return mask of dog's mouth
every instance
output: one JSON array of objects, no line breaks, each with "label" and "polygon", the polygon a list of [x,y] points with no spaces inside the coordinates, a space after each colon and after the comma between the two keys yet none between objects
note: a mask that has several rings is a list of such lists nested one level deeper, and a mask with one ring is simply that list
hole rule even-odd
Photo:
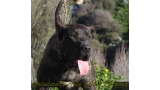
[{"label": "dog's mouth", "polygon": [[83,57],[79,59],[74,62],[73,66],[77,67],[77,65],[80,72],[80,75],[86,75],[88,73],[89,69],[89,64],[88,63],[89,59],[89,55],[87,55],[83,56]]},{"label": "dog's mouth", "polygon": [[85,56],[81,58],[81,60],[86,61],[90,60],[89,59],[89,55],[85,55]]}]

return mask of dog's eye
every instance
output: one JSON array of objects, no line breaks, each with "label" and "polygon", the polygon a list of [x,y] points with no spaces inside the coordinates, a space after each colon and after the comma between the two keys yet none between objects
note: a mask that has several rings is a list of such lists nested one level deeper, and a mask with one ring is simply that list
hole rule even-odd
[{"label": "dog's eye", "polygon": [[70,36],[76,38],[76,35],[74,34],[70,34]]},{"label": "dog's eye", "polygon": [[88,36],[88,39],[91,39],[91,36]]}]

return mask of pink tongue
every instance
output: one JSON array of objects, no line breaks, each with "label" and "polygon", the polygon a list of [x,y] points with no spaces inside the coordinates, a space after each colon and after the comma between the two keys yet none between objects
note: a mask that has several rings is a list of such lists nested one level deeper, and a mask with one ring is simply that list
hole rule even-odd
[{"label": "pink tongue", "polygon": [[78,66],[80,71],[80,75],[86,75],[88,72],[89,68],[88,61],[86,61],[78,60]]}]

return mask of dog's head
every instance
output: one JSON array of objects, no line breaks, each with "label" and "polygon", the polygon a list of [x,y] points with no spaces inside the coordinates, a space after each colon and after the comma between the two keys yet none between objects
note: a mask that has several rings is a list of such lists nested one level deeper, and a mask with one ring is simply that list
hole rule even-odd
[{"label": "dog's head", "polygon": [[93,31],[97,29],[97,27],[92,26],[88,27],[82,24],[71,24],[65,25],[62,21],[59,15],[59,13],[63,5],[63,0],[59,3],[59,4],[56,10],[55,16],[55,20],[56,30],[58,34],[58,37],[61,50],[64,55],[68,61],[71,65],[79,67],[79,68],[81,75],[83,75],[87,74],[89,68],[88,64],[87,60],[88,62],[91,52],[91,48],[90,43],[92,38],[91,33]]}]

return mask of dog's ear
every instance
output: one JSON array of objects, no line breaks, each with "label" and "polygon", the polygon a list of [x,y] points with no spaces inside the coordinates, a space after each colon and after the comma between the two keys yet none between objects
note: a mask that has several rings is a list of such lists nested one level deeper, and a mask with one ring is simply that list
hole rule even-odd
[{"label": "dog's ear", "polygon": [[63,1],[65,0],[61,0],[58,5],[56,9],[55,16],[55,20],[56,32],[62,30],[66,28],[66,26],[62,21],[60,17],[60,10],[61,10],[64,3]]},{"label": "dog's ear", "polygon": [[99,28],[99,26],[95,25],[91,26],[89,26],[89,28],[91,31],[91,33],[95,33]]}]

